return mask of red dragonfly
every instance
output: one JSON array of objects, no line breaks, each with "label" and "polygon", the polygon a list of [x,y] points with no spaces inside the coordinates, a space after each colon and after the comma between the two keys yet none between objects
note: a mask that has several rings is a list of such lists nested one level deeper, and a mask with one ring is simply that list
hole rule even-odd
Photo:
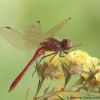
[{"label": "red dragonfly", "polygon": [[[56,31],[58,31],[64,26],[68,23],[71,18],[70,16],[69,18],[67,18],[62,21],[58,24],[52,28],[47,32],[46,33],[46,34],[41,31],[41,25],[40,21],[36,21],[31,25],[27,27],[23,30],[23,33],[21,33],[15,30],[10,27],[6,26],[0,28],[0,32],[3,37],[9,42],[10,42],[10,44],[16,47],[21,49],[32,50],[34,49],[34,46],[38,47],[33,57],[32,58],[21,72],[15,79],[11,85],[9,89],[9,91],[13,90],[22,78],[31,65],[36,59],[42,55],[44,55],[45,51],[51,51],[55,52],[52,54],[56,54],[60,51],[61,52],[62,50],[65,54],[67,52],[64,50],[68,50],[72,47],[72,43],[71,40],[67,39],[65,39],[61,40],[61,41],[55,38],[52,37],[58,32]],[[45,58],[46,56],[50,56],[48,55],[44,56],[41,59]],[[50,55],[52,55],[51,53]]]}]

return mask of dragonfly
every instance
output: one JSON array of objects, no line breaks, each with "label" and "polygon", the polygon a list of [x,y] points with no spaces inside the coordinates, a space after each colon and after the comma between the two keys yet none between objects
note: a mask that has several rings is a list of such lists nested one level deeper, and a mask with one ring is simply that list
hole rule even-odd
[{"label": "dragonfly", "polygon": [[[33,51],[35,47],[36,48],[37,48],[35,53],[31,59],[25,67],[21,72],[15,79],[11,85],[9,89],[9,92],[13,90],[17,85],[27,71],[33,63],[38,58],[41,56],[44,56],[41,59],[41,60],[46,57],[54,54],[56,55],[58,52],[62,52],[67,53],[66,51],[68,51],[72,46],[72,41],[69,39],[64,39],[60,40],[56,38],[55,39],[55,34],[59,32],[58,31],[62,29],[71,19],[71,17],[68,17],[66,18],[56,25],[46,32],[42,32],[41,27],[41,22],[39,21],[35,21],[30,25],[24,28],[23,31],[24,32],[20,32],[8,26],[4,26],[0,27],[0,33],[4,38],[6,40],[13,46],[20,49],[24,50]],[[44,53],[47,51],[52,51],[53,53],[48,55],[44,55]]]}]

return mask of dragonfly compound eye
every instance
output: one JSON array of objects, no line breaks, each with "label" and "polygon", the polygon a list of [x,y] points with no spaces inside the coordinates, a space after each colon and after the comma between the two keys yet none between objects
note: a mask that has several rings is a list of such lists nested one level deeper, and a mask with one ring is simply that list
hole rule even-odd
[{"label": "dragonfly compound eye", "polygon": [[63,39],[62,41],[62,45],[63,49],[67,49],[71,48],[72,44],[71,40],[67,39]]}]

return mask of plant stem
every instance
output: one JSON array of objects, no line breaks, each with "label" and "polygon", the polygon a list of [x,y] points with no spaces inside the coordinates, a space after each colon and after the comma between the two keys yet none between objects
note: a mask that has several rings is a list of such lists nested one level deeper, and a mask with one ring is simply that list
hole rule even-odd
[{"label": "plant stem", "polygon": [[40,80],[40,83],[38,85],[37,91],[35,95],[34,100],[37,100],[38,93],[39,93],[42,86],[45,79],[44,77],[41,82]]},{"label": "plant stem", "polygon": [[62,92],[66,92],[65,91],[64,89],[60,89],[62,90],[55,91],[50,94],[48,94],[44,96],[39,97],[36,99],[42,100],[46,99],[45,98],[53,96],[58,94]]}]

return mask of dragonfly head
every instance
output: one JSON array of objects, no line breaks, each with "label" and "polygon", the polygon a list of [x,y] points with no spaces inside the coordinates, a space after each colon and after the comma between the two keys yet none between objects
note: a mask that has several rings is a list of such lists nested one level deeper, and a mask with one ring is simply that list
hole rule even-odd
[{"label": "dragonfly head", "polygon": [[67,50],[71,48],[72,46],[72,41],[68,39],[64,39],[61,41],[61,45],[64,50]]}]

